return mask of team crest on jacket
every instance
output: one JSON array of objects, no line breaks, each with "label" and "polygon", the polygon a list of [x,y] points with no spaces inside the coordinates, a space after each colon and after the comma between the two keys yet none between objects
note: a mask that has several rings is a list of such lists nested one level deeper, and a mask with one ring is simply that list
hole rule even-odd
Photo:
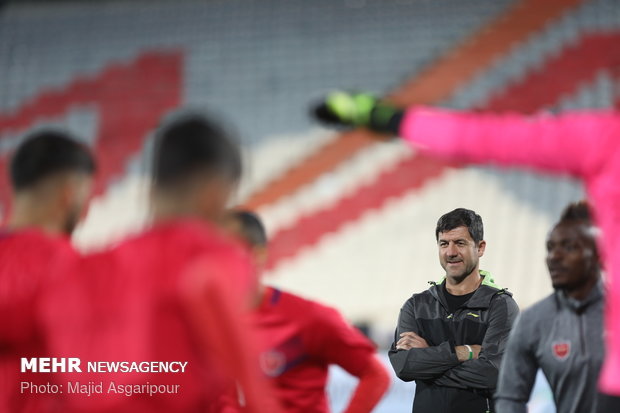
[{"label": "team crest on jacket", "polygon": [[267,376],[272,377],[276,377],[280,375],[285,369],[286,365],[286,358],[284,354],[278,351],[272,350],[262,353],[260,356],[260,364],[263,371]]},{"label": "team crest on jacket", "polygon": [[552,345],[552,351],[555,358],[561,361],[563,361],[568,358],[569,354],[570,356],[571,345],[569,341],[563,341],[559,342],[553,342]]}]

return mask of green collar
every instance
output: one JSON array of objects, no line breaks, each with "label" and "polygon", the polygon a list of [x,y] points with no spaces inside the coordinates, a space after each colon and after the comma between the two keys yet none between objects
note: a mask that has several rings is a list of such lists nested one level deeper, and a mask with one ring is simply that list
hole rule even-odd
[{"label": "green collar", "polygon": [[[482,270],[479,270],[480,275],[484,278],[481,285],[485,285],[494,288],[498,290],[503,290],[501,289],[503,288],[496,284],[490,272]],[[445,281],[446,277],[444,276],[438,283],[432,282],[430,282],[430,284],[435,285],[441,284]]]},{"label": "green collar", "polygon": [[[471,299],[467,303],[467,308],[489,308],[492,300],[496,295],[508,294],[507,295],[512,296],[512,294],[505,289],[502,288],[497,285],[489,272],[485,271],[480,271],[480,275],[484,277],[480,288],[476,289],[474,294]],[[438,284],[431,281],[432,286],[429,290],[431,294],[445,306],[443,295],[439,287],[445,280],[445,276]],[[482,288],[483,285],[489,288]]]}]

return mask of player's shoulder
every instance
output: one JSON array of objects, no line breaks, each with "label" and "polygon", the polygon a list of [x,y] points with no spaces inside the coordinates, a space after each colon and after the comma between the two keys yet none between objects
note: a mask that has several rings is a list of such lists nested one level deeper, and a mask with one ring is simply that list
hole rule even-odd
[{"label": "player's shoulder", "polygon": [[530,324],[534,324],[542,322],[547,319],[554,318],[557,313],[558,308],[557,299],[553,293],[548,296],[540,300],[521,312],[520,317],[522,321]]},{"label": "player's shoulder", "polygon": [[227,252],[234,253],[243,253],[244,249],[240,243],[234,239],[222,229],[214,224],[202,220],[192,219],[182,221],[178,222],[174,225],[172,230],[174,239],[182,239],[194,246],[200,249],[213,250],[219,253]]},{"label": "player's shoulder", "polygon": [[[192,219],[177,219],[158,223],[136,236],[127,240],[117,247],[117,251],[112,253],[114,260],[124,267],[134,268],[136,273],[143,273],[150,272],[160,274],[159,278],[178,280],[179,275],[194,271],[198,268],[208,269],[211,274],[219,274],[226,275],[231,283],[241,286],[247,289],[255,282],[251,258],[249,250],[233,239],[216,226],[200,220]],[[135,258],[142,257],[141,261]]]},{"label": "player's shoulder", "polygon": [[191,218],[185,218],[181,219],[171,219],[158,222],[154,224],[141,233],[127,240],[127,242],[144,242],[165,240],[167,242],[202,243],[215,242],[220,238],[219,233],[215,226],[210,224],[205,221]]},{"label": "player's shoulder", "polygon": [[322,307],[327,307],[309,298],[296,293],[280,289],[276,287],[267,287],[267,289],[271,291],[271,295],[274,303],[283,304],[288,306],[292,306],[300,308],[306,308],[310,310],[315,309]]},{"label": "player's shoulder", "polygon": [[12,231],[6,229],[0,230],[0,241],[4,244],[31,245],[61,247],[65,246],[65,244],[70,245],[68,238],[61,236],[54,236],[47,234],[41,230],[33,228]]},{"label": "player's shoulder", "polygon": [[341,313],[335,308],[326,304],[317,301],[294,293],[273,288],[272,298],[277,296],[281,304],[289,310],[295,311],[298,317],[303,318],[312,322],[343,320]]},{"label": "player's shoulder", "polygon": [[17,275],[24,281],[14,285],[34,291],[39,288],[45,288],[58,280],[64,279],[78,267],[80,254],[72,246],[68,237],[60,236],[51,236],[39,230],[31,229],[4,233],[0,238],[0,278],[14,279]]},{"label": "player's shoulder", "polygon": [[221,254],[244,254],[244,250],[241,245],[230,237],[218,227],[203,220],[188,218],[186,219],[173,219],[157,223],[139,233],[126,238],[116,246],[116,250],[125,251],[142,250],[146,251],[153,250],[157,252],[164,251],[170,253],[192,256],[206,253]]},{"label": "player's shoulder", "polygon": [[0,230],[0,239],[1,251],[15,259],[23,259],[23,255],[27,255],[31,259],[45,260],[46,259],[53,259],[57,257],[64,258],[72,258],[77,257],[78,253],[71,243],[68,237],[62,236],[51,236],[38,229],[27,229],[16,231]]}]

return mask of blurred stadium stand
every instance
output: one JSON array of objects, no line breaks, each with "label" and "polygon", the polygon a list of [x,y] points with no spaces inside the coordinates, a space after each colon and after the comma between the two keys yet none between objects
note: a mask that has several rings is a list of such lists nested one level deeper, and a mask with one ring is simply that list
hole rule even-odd
[{"label": "blurred stadium stand", "polygon": [[[273,242],[270,269],[273,283],[337,307],[352,321],[366,324],[380,346],[388,345],[401,303],[441,275],[434,243],[434,226],[439,215],[459,206],[477,210],[485,220],[488,248],[482,263],[524,308],[552,291],[544,264],[544,237],[565,204],[583,197],[581,186],[569,177],[551,177],[529,172],[443,163],[425,157],[401,143],[376,144],[360,131],[343,135],[319,129],[307,116],[309,102],[332,88],[361,89],[384,93],[400,104],[439,104],[447,107],[495,111],[514,110],[527,113],[584,108],[613,108],[620,103],[620,6],[617,0],[313,0],[115,1],[8,1],[0,11],[0,166],[5,169],[7,156],[27,129],[48,124],[58,124],[82,135],[101,157],[100,193],[76,239],[85,248],[95,248],[143,226],[146,220],[145,195],[150,136],[162,116],[186,106],[218,112],[237,128],[249,166],[237,201],[253,207],[265,218]],[[6,176],[0,177],[2,215],[6,215]]]}]

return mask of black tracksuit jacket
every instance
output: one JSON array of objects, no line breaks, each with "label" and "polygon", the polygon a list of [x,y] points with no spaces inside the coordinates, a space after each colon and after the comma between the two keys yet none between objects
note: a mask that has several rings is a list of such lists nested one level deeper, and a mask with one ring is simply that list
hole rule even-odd
[{"label": "black tracksuit jacket", "polygon": [[[398,377],[405,381],[417,381],[413,409],[413,413],[478,413],[493,412],[492,395],[496,387],[501,360],[511,328],[519,310],[510,293],[495,284],[489,273],[481,271],[484,279],[481,285],[467,302],[451,315],[448,310],[442,284],[433,283],[429,289],[410,298],[401,309],[394,341],[389,352],[390,361]],[[396,350],[395,346],[401,332],[412,331],[424,338],[431,347],[418,349]],[[477,344],[482,346],[479,358],[463,362],[458,361],[454,347],[467,344]]]}]

